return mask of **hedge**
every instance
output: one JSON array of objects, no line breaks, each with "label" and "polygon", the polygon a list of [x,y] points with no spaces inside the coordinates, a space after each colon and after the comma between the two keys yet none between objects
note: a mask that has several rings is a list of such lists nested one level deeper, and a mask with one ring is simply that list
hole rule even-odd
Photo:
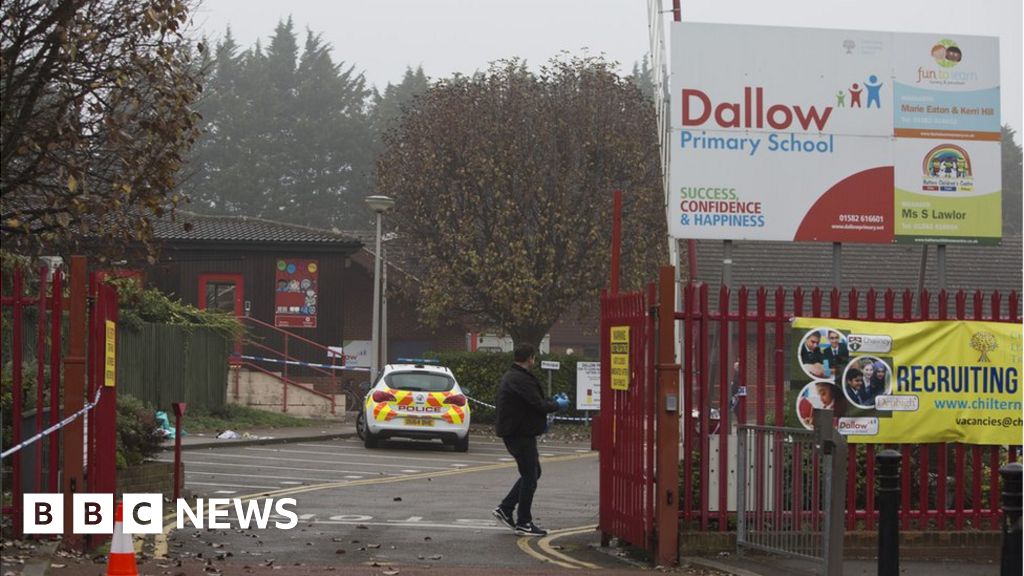
[{"label": "hedge", "polygon": [[[493,405],[501,378],[512,362],[512,353],[472,352],[427,353],[426,357],[438,360],[440,364],[451,369],[464,392],[473,399]],[[576,364],[593,360],[573,355],[551,355],[538,356],[537,364],[533,371],[539,379],[546,394],[547,389],[548,371],[540,369],[540,360],[559,361],[561,365],[559,370],[552,373],[552,394],[564,392],[570,397],[570,408],[564,416],[581,417],[585,415],[584,411],[576,410]],[[494,423],[494,410],[471,401],[472,421],[478,423]]]}]

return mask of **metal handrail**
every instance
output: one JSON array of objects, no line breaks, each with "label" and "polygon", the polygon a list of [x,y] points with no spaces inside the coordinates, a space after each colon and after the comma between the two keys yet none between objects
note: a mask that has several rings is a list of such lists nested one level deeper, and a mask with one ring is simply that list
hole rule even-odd
[{"label": "metal handrail", "polygon": [[[237,319],[242,322],[248,321],[264,327],[269,328],[274,331],[282,334],[288,338],[293,338],[329,353],[333,353],[329,347],[303,337],[273,325],[260,320],[251,316],[238,316]],[[342,362],[344,362],[344,357],[342,357]]]}]

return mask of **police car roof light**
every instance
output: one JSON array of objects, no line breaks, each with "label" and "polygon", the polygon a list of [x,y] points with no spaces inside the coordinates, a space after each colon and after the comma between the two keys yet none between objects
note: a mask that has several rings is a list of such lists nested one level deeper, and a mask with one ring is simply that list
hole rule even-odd
[{"label": "police car roof light", "polygon": [[409,364],[415,364],[420,365],[425,364],[438,365],[439,361],[436,359],[410,358],[398,358],[396,363]]}]

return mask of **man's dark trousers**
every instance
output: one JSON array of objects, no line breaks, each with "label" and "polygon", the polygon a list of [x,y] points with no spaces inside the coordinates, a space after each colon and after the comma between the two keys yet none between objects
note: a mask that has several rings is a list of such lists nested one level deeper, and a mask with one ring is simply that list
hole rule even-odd
[{"label": "man's dark trousers", "polygon": [[532,522],[532,503],[538,480],[541,474],[541,469],[537,447],[537,441],[535,436],[511,436],[503,438],[506,448],[515,459],[520,477],[499,506],[505,511],[511,513],[514,507],[517,511],[517,525],[522,525]]}]

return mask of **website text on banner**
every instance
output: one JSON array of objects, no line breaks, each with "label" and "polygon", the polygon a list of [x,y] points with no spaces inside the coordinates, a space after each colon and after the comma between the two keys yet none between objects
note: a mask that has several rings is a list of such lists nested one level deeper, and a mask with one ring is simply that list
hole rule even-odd
[{"label": "website text on banner", "polygon": [[838,429],[853,443],[917,443],[956,442],[985,445],[1020,445],[1022,432],[1023,393],[1019,382],[1022,362],[1022,336],[1020,324],[971,321],[937,321],[902,323],[866,322],[836,319],[798,318],[793,321],[793,340],[798,348],[793,351],[790,375],[793,418],[806,426],[804,415],[820,407],[834,410]]},{"label": "website text on banner", "polygon": [[669,230],[677,238],[776,240],[879,243],[893,242],[994,243],[1001,238],[1001,175],[998,38],[690,23],[672,23],[672,119]]}]

